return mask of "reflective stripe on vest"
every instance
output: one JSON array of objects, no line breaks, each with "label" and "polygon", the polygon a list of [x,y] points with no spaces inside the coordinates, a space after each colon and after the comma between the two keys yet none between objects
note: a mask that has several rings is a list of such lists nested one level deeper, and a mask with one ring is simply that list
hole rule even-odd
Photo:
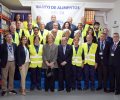
[{"label": "reflective stripe on vest", "polygon": [[85,43],[84,42],[83,47],[85,58],[85,63],[83,64],[88,64],[94,66],[95,64],[95,56],[97,48],[97,44],[93,43],[91,45],[89,52],[88,51],[88,45],[89,44]]},{"label": "reflective stripe on vest", "polygon": [[73,46],[73,51],[72,64],[80,67],[82,66],[82,47],[80,45],[77,52],[77,54],[74,46],[73,44],[72,48]]},{"label": "reflective stripe on vest", "polygon": [[43,61],[42,58],[43,49],[43,45],[40,45],[38,53],[37,53],[35,48],[34,45],[30,45],[29,47],[30,55],[30,68],[33,68],[40,67],[41,69]]}]

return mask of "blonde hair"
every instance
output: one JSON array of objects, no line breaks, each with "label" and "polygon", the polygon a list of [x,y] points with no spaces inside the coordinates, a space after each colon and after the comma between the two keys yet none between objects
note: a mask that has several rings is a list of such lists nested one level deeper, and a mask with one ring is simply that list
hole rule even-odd
[{"label": "blonde hair", "polygon": [[48,35],[46,37],[46,43],[48,43],[48,39],[50,35],[51,36],[54,42],[55,38],[52,33],[48,33]]}]

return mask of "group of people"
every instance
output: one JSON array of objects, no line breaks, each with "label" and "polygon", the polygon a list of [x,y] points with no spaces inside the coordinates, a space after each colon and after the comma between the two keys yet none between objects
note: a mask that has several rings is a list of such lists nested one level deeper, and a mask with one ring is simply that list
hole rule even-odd
[{"label": "group of people", "polygon": [[[86,24],[85,20],[83,17],[80,24],[79,22],[77,27],[72,23],[72,19],[70,16],[67,20],[63,25],[62,29],[60,25],[57,21],[55,15],[51,15],[51,21],[45,25],[41,20],[41,16],[37,16],[36,21],[32,21],[31,13],[28,16],[28,20],[21,22],[20,19],[20,15],[18,14],[15,21],[11,23],[10,27],[10,31],[6,32],[4,35],[4,42],[0,46],[0,59],[1,63],[0,64],[1,68],[2,80],[2,90],[1,95],[4,96],[8,93],[13,94],[18,94],[14,89],[14,76],[16,67],[18,67],[21,78],[20,81],[21,84],[20,91],[22,95],[26,95],[26,78],[29,68],[30,70],[30,78],[31,82],[30,89],[32,91],[36,88],[37,90],[41,90],[41,75],[44,70],[44,76],[45,80],[44,82],[45,92],[49,91],[54,92],[55,84],[56,79],[59,87],[57,91],[63,91],[65,88],[67,92],[77,90],[88,90],[89,88],[93,91],[96,90],[98,91],[104,89],[104,92],[115,92],[116,95],[120,94],[120,65],[119,61],[120,57],[120,50],[119,33],[114,33],[112,38],[107,34],[109,33],[107,28],[102,29],[99,22],[95,22],[91,25]],[[95,88],[95,75],[97,71],[98,86],[99,87]],[[84,80],[84,89],[81,85],[82,80]],[[107,86],[109,82],[109,87]]]}]

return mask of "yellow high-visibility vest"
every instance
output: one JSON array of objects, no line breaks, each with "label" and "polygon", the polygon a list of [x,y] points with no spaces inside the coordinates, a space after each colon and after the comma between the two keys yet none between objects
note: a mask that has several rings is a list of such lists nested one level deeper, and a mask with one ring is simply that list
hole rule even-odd
[{"label": "yellow high-visibility vest", "polygon": [[33,29],[31,33],[32,34],[30,34],[28,29],[24,29],[24,33],[27,38],[28,38],[34,34]]},{"label": "yellow high-visibility vest", "polygon": [[82,65],[82,53],[83,51],[82,46],[79,45],[78,50],[76,53],[75,46],[73,44],[72,49],[73,47],[73,52],[72,61],[72,65],[77,65],[75,66],[81,67]]},{"label": "yellow high-visibility vest", "polygon": [[15,34],[15,38],[11,40],[13,41],[12,42],[17,44],[18,46],[20,41],[19,40],[19,36],[17,32],[13,33]]},{"label": "yellow high-visibility vest", "polygon": [[[64,31],[58,30],[54,43],[54,44],[59,45],[62,38],[63,32]],[[51,30],[50,33],[51,35]]]},{"label": "yellow high-visibility vest", "polygon": [[71,38],[69,38],[67,44],[72,45],[73,41],[73,39]]},{"label": "yellow high-visibility vest", "polygon": [[[23,21],[23,27],[24,29],[28,29],[28,22],[27,21]],[[34,23],[32,20],[32,25],[33,27]]]},{"label": "yellow high-visibility vest", "polygon": [[82,32],[82,37],[85,37],[90,26],[89,24],[86,24]]},{"label": "yellow high-visibility vest", "polygon": [[[31,35],[29,38],[30,44],[31,45],[33,45],[35,35]],[[40,37],[40,45],[42,41],[42,36],[41,38],[40,34],[37,35]]]},{"label": "yellow high-visibility vest", "polygon": [[95,55],[97,50],[97,46],[99,46],[95,43],[92,43],[90,49],[88,53],[88,44],[87,43],[83,43],[83,47],[82,45],[84,51],[85,59],[84,64],[86,64],[94,66],[95,64]]},{"label": "yellow high-visibility vest", "polygon": [[[19,38],[23,37],[22,36],[22,33],[23,29],[20,29],[19,33],[18,34]],[[16,32],[17,34],[17,31]]]},{"label": "yellow high-visibility vest", "polygon": [[46,44],[46,36],[48,35],[49,31],[45,29],[44,28],[43,35],[42,35],[40,30],[40,33],[41,41],[43,41],[43,44]]},{"label": "yellow high-visibility vest", "polygon": [[95,38],[96,36],[97,41],[100,36],[102,32],[103,31],[99,31],[98,34],[98,35],[97,37],[95,30],[94,33]]},{"label": "yellow high-visibility vest", "polygon": [[43,45],[40,44],[39,47],[40,45],[38,52],[39,53],[37,53],[34,45],[29,45],[30,59],[30,68],[34,68],[38,67],[41,68],[42,66],[43,61],[42,57],[43,51]]}]

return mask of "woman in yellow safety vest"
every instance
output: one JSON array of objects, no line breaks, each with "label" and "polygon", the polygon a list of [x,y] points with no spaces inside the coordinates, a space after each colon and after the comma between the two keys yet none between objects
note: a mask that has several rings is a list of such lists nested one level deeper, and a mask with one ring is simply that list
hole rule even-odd
[{"label": "woman in yellow safety vest", "polygon": [[33,42],[33,44],[29,46],[30,58],[30,68],[31,76],[30,74],[31,79],[31,83],[30,90],[34,90],[36,86],[37,90],[41,90],[41,76],[42,66],[43,60],[42,59],[43,49],[43,45],[38,43],[40,43],[40,37],[39,36],[35,36]]},{"label": "woman in yellow safety vest", "polygon": [[[72,89],[76,89],[77,88],[79,90],[83,89],[81,87],[82,74],[83,70],[82,70],[84,63],[84,55],[82,47],[82,45],[79,45],[79,37],[74,37],[73,44],[75,45],[72,46],[73,50],[72,63],[72,72],[73,70],[72,75]],[[77,81],[77,85],[76,83]]]}]

